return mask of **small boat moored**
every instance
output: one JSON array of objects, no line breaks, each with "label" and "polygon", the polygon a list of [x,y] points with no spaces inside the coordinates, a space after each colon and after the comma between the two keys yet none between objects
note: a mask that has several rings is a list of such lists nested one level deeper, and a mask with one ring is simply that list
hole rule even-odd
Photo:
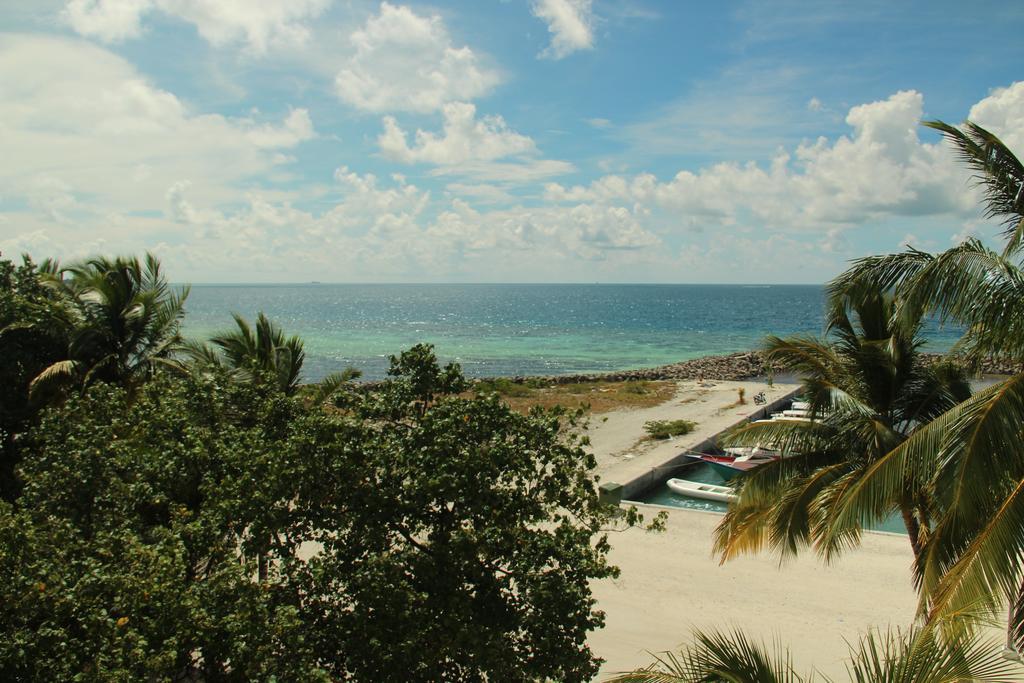
[{"label": "small boat moored", "polygon": [[682,495],[721,502],[729,502],[737,498],[733,488],[724,486],[673,478],[666,482],[671,491]]}]

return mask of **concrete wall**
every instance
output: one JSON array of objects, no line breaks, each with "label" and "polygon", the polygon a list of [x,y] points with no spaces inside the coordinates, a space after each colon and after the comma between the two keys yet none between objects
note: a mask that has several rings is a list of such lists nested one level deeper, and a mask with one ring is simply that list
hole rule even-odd
[{"label": "concrete wall", "polygon": [[[649,490],[659,484],[666,474],[684,464],[694,462],[684,452],[680,452],[644,473],[627,482],[622,483],[622,494],[623,500],[630,500],[640,497]],[[721,434],[747,422],[769,417],[771,413],[782,411],[802,390],[797,388],[761,408],[750,415],[734,423],[725,429],[711,437],[686,448],[687,452],[705,452],[716,447],[718,438]]]}]

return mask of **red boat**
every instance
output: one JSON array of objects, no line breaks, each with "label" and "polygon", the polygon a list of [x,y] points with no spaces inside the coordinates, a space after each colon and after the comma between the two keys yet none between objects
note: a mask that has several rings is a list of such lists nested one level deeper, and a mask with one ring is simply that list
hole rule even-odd
[{"label": "red boat", "polygon": [[777,451],[759,448],[750,448],[746,449],[728,449],[733,452],[717,455],[694,453],[688,455],[692,458],[707,463],[726,478],[730,478],[736,475],[753,469],[768,462],[772,462],[781,456]]}]

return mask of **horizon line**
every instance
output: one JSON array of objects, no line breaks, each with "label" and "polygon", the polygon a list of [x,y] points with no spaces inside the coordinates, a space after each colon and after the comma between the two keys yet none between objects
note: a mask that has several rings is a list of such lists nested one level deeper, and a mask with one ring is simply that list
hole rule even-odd
[{"label": "horizon line", "polygon": [[685,282],[599,282],[591,281],[569,282],[470,282],[444,281],[398,282],[316,281],[274,281],[258,282],[250,281],[228,282],[182,282],[169,282],[172,286],[324,286],[347,285],[374,286],[412,286],[435,285],[484,286],[625,286],[713,286],[734,287],[815,286],[824,286],[828,283],[796,283],[792,282],[768,283],[747,282],[727,283]]}]

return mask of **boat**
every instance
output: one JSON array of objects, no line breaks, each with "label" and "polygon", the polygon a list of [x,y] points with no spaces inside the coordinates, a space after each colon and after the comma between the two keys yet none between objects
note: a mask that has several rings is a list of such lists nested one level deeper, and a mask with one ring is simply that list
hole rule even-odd
[{"label": "boat", "polygon": [[669,488],[675,493],[687,496],[721,502],[729,502],[736,499],[736,495],[731,487],[675,478],[671,478],[666,482]]},{"label": "boat", "polygon": [[737,455],[733,454],[716,455],[696,453],[686,454],[691,458],[701,461],[710,465],[720,474],[728,479],[738,474],[746,472],[768,462],[775,460],[780,457],[776,452],[759,449],[752,449],[749,453]]},{"label": "boat", "polygon": [[767,458],[774,457],[781,457],[781,453],[777,448],[758,445],[751,447],[726,447],[722,449],[726,455],[735,457],[752,456]]}]

